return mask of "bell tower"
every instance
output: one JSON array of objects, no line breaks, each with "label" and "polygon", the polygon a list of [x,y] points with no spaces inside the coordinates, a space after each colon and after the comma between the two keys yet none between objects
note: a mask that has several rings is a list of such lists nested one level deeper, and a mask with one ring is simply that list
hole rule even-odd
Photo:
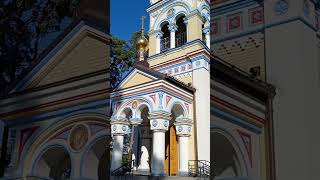
[{"label": "bell tower", "polygon": [[195,107],[191,110],[193,113],[193,121],[195,125],[194,135],[191,138],[190,146],[197,144],[190,151],[190,155],[189,159],[193,160],[197,159],[210,161],[210,151],[207,145],[210,140],[210,114],[210,72],[209,68],[210,60],[210,9],[208,0],[164,0],[160,1],[154,0],[150,0],[151,5],[147,10],[150,18],[149,37],[149,53],[148,62],[150,68],[179,80],[187,85],[195,88],[194,99]]},{"label": "bell tower", "polygon": [[[150,46],[149,55],[152,56],[160,53],[169,49],[179,47],[188,42],[195,40],[203,40],[204,44],[208,47],[210,47],[210,36],[209,32],[210,26],[209,5],[206,0],[195,1],[197,0],[180,1],[170,0],[165,0],[163,1],[150,1],[151,5],[147,10],[150,16],[150,20],[149,45]],[[167,6],[174,3],[174,6]]]}]

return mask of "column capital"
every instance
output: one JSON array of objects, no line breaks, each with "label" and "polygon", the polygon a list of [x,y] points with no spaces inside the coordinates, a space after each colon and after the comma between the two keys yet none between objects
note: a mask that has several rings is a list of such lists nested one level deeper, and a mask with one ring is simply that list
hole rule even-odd
[{"label": "column capital", "polygon": [[116,119],[111,119],[111,133],[114,135],[122,135],[129,134],[130,128],[129,129],[129,124],[130,124],[126,118],[114,118]]},{"label": "column capital", "polygon": [[168,25],[168,28],[170,32],[174,32],[178,30],[178,26],[176,24],[172,23]]},{"label": "column capital", "polygon": [[187,119],[182,120],[184,119],[177,119],[175,123],[174,123],[176,130],[177,137],[178,136],[190,136],[192,131],[192,123],[191,119],[189,119],[185,118]]},{"label": "column capital", "polygon": [[207,35],[208,34],[210,33],[210,27],[208,26],[203,28],[203,33]]},{"label": "column capital", "polygon": [[156,131],[167,131],[169,126],[169,122],[171,119],[171,113],[169,113],[166,111],[165,111],[159,110],[161,111],[156,111],[149,113],[150,125],[151,130]]},{"label": "column capital", "polygon": [[188,20],[190,20],[186,17],[182,20],[184,20],[184,23],[187,27],[188,23]]},{"label": "column capital", "polygon": [[159,30],[155,32],[156,38],[161,39],[159,38],[163,37],[163,33],[164,34],[161,30]]}]

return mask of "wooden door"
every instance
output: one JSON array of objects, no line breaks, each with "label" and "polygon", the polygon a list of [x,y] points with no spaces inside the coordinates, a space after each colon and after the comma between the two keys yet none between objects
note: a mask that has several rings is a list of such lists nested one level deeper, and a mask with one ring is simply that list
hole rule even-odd
[{"label": "wooden door", "polygon": [[166,137],[165,142],[165,171],[166,175],[169,175],[169,160],[170,146],[170,142],[169,144],[170,140],[170,133],[168,132],[166,132],[166,136],[164,137]]},{"label": "wooden door", "polygon": [[177,139],[176,135],[175,128],[174,126],[171,126],[166,134],[166,144],[165,149],[166,147],[165,160],[165,173],[170,176],[177,176],[178,174],[178,155],[179,157],[177,146]]},{"label": "wooden door", "polygon": [[178,174],[178,158],[177,143],[177,139],[176,135],[175,128],[176,127],[172,126],[170,128],[170,176],[177,176]]}]

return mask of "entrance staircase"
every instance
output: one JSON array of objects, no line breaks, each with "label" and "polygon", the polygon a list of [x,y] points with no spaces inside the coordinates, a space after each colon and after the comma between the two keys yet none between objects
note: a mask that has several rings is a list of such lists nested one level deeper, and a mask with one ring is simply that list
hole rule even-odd
[{"label": "entrance staircase", "polygon": [[201,180],[212,180],[214,176],[210,176],[210,162],[202,160],[190,160],[189,163],[189,177],[169,176],[162,177],[158,177],[147,175],[143,175],[138,173],[132,169],[132,164],[134,164],[134,161],[131,161],[124,164],[120,167],[115,170],[111,173],[111,180],[196,180],[194,179]]}]

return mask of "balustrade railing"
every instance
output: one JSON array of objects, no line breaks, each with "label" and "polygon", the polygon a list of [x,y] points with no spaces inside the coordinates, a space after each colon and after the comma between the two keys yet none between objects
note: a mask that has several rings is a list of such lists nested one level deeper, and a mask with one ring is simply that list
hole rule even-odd
[{"label": "balustrade railing", "polygon": [[160,44],[161,44],[160,48],[161,52],[162,52],[170,48],[170,37],[164,37],[166,38],[162,38]]},{"label": "balustrade railing", "polygon": [[134,164],[134,160],[133,160],[131,161],[130,161],[124,164],[120,167],[111,172],[111,175],[114,176],[123,176],[127,174],[132,175],[132,164]]},{"label": "balustrade railing", "polygon": [[176,41],[176,47],[179,47],[183,45],[187,42],[187,36],[186,32],[183,32],[175,35],[177,36],[175,37]]},{"label": "balustrade railing", "polygon": [[193,177],[197,177],[207,179],[214,179],[212,178],[216,175],[213,174],[210,174],[210,168],[212,168],[214,167],[211,167],[211,163],[209,161],[203,160],[189,160],[189,165],[188,163],[189,169],[189,175]]}]

